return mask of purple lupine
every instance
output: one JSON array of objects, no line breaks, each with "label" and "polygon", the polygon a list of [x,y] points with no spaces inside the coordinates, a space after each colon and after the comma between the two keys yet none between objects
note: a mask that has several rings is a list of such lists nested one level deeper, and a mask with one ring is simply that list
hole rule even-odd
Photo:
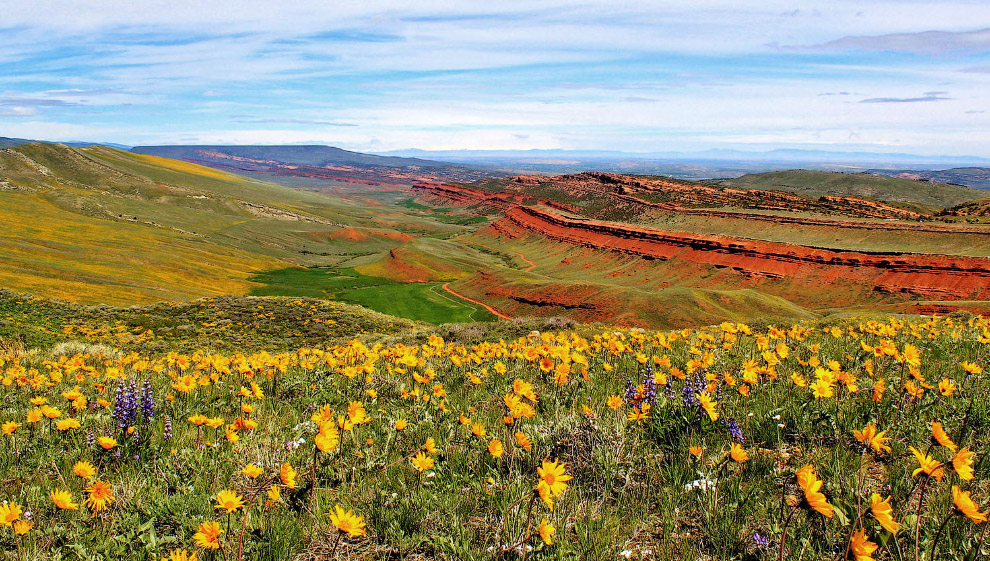
[{"label": "purple lupine", "polygon": [[694,386],[689,382],[683,386],[682,391],[682,399],[685,406],[690,407],[694,407],[698,406],[698,402]]},{"label": "purple lupine", "polygon": [[626,377],[626,390],[624,396],[624,400],[628,406],[636,406],[636,387],[630,378]]},{"label": "purple lupine", "polygon": [[656,398],[656,383],[652,375],[649,375],[646,380],[644,386],[644,394],[643,401],[652,405],[655,404]]},{"label": "purple lupine", "polygon": [[744,443],[744,437],[740,426],[736,422],[734,418],[723,419],[723,422],[726,426],[728,431],[732,437],[736,439],[740,444]]},{"label": "purple lupine", "polygon": [[154,416],[154,397],[150,379],[146,379],[143,385],[140,399],[141,403],[141,412],[142,416],[146,421],[150,421]]},{"label": "purple lupine", "polygon": [[762,535],[758,532],[754,532],[752,536],[753,542],[757,550],[763,551],[767,551],[771,549],[771,543],[770,539]]},{"label": "purple lupine", "polygon": [[90,448],[92,448],[95,444],[95,436],[92,430],[90,430],[87,435],[86,440],[86,446]]},{"label": "purple lupine", "polygon": [[113,418],[118,428],[125,429],[134,425],[137,418],[138,397],[136,380],[129,383],[125,380],[121,379],[116,392],[115,406],[113,413]]},{"label": "purple lupine", "polygon": [[167,414],[164,419],[163,438],[164,441],[168,441],[172,436],[172,424],[171,417]]}]

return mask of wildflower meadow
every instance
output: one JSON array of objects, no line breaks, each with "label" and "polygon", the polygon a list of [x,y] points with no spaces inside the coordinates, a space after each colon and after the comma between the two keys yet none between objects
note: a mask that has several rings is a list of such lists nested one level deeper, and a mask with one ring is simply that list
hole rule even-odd
[{"label": "wildflower meadow", "polygon": [[508,340],[448,341],[435,332],[277,353],[141,352],[108,347],[28,349],[9,347],[0,356],[2,390],[0,454],[0,549],[5,559],[315,560],[320,559],[871,559],[920,560],[980,558],[985,547],[990,490],[986,453],[990,386],[984,372],[990,348],[990,319],[959,315],[946,318],[868,319],[759,328],[736,323],[679,331],[591,329],[539,332]]}]

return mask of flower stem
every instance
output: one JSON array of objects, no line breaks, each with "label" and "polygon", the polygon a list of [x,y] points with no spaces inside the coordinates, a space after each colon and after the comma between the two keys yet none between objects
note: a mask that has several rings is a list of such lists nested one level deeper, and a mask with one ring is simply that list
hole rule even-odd
[{"label": "flower stem", "polygon": [[915,534],[915,560],[920,561],[920,543],[919,539],[920,533],[920,524],[921,520],[920,511],[922,507],[925,493],[927,489],[931,477],[929,474],[922,484],[915,516],[916,516],[914,532]]},{"label": "flower stem", "polygon": [[949,513],[948,513],[940,526],[935,538],[933,542],[931,554],[930,559],[934,561],[936,555],[937,549],[938,544],[948,523],[952,516],[951,509]]},{"label": "flower stem", "polygon": [[787,537],[787,533],[789,525],[794,514],[797,510],[796,508],[792,508],[785,522],[782,532],[780,544],[779,548],[778,561],[783,561],[785,552],[785,546]]}]

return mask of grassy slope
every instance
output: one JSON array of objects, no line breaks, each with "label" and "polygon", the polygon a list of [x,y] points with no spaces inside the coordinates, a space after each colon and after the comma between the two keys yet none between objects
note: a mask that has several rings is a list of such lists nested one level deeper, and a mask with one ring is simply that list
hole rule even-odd
[{"label": "grassy slope", "polygon": [[[547,241],[537,236],[508,239],[491,237],[486,231],[459,238],[468,243],[485,244],[498,263],[485,270],[489,279],[476,275],[452,283],[451,287],[464,294],[490,303],[500,310],[513,316],[544,315],[567,315],[583,321],[599,320],[624,325],[680,327],[724,320],[747,321],[769,319],[795,321],[815,317],[814,313],[785,299],[750,289],[737,290],[731,277],[721,278],[728,273],[707,270],[694,266],[683,267],[679,262],[649,262],[636,257],[619,255]],[[496,294],[507,289],[511,295],[536,301],[557,302],[561,304],[541,306],[523,303],[509,296]],[[517,255],[523,255],[535,265],[532,271],[524,271],[530,266]]]},{"label": "grassy slope", "polygon": [[23,295],[0,289],[0,341],[16,342],[28,348],[48,346],[66,340],[132,350],[151,351],[208,349],[229,352],[237,351],[282,350],[295,347],[321,345],[334,340],[369,335],[391,335],[424,328],[424,324],[381,314],[360,306],[304,297],[217,297],[176,304],[166,303],[132,307],[86,306]]},{"label": "grassy slope", "polygon": [[481,307],[459,299],[443,291],[441,282],[425,282],[409,283],[364,275],[353,269],[318,269],[289,268],[261,273],[251,279],[264,285],[253,289],[251,294],[261,296],[289,296],[333,299],[361,305],[385,314],[437,324],[495,320],[494,316]]},{"label": "grassy slope", "polygon": [[[247,293],[255,284],[247,279],[257,272],[284,268],[289,263],[303,265],[341,265],[357,259],[357,264],[379,261],[403,242],[390,227],[395,226],[418,235],[453,234],[464,230],[463,226],[438,223],[427,212],[398,209],[374,209],[365,201],[349,200],[276,185],[184,162],[96,146],[84,148],[35,143],[0,152],[0,179],[6,187],[0,191],[0,219],[6,226],[0,233],[0,245],[6,258],[0,265],[0,286],[87,303],[131,304],[211,295]],[[351,237],[334,235],[345,223],[359,234]],[[465,319],[473,308],[463,307]]]},{"label": "grassy slope", "polygon": [[277,266],[278,261],[241,250],[220,246],[170,230],[123,222],[112,222],[66,211],[40,193],[0,192],[0,220],[5,225],[0,232],[0,249],[4,257],[0,262],[0,286],[82,302],[131,303],[183,299],[198,296],[246,292],[249,286],[246,278],[254,272]]},{"label": "grassy slope", "polygon": [[[137,303],[213,294],[246,292],[249,286],[245,279],[253,272],[278,266],[279,250],[259,251],[263,243],[271,249],[272,242],[262,241],[262,231],[271,232],[274,238],[294,236],[287,220],[255,220],[240,201],[247,200],[297,213],[321,209],[316,196],[245,180],[207,168],[164,167],[161,162],[107,148],[98,147],[81,149],[55,145],[32,144],[0,152],[0,178],[15,189],[0,191],[0,215],[7,226],[0,235],[7,257],[0,266],[0,277],[4,286],[87,302]],[[255,236],[237,234],[238,225],[255,221]]]},{"label": "grassy slope", "polygon": [[867,174],[852,174],[799,170],[789,170],[756,174],[748,174],[735,179],[720,181],[721,185],[740,188],[782,190],[813,197],[825,195],[848,195],[901,203],[913,203],[942,208],[985,197],[986,193],[976,189],[955,185],[940,184],[905,179],[874,176]]}]

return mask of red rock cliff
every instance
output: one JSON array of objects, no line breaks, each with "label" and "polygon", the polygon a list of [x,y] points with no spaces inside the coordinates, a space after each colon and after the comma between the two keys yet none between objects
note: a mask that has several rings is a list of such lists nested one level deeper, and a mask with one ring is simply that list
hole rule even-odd
[{"label": "red rock cliff", "polygon": [[662,260],[680,259],[721,268],[729,267],[748,276],[774,279],[793,278],[826,284],[839,279],[865,285],[878,292],[919,294],[937,300],[990,298],[990,259],[950,256],[892,253],[840,251],[796,245],[670,231],[595,220],[569,218],[544,209],[528,207],[515,207],[508,211],[504,219],[517,227],[553,240],[580,246]]}]

